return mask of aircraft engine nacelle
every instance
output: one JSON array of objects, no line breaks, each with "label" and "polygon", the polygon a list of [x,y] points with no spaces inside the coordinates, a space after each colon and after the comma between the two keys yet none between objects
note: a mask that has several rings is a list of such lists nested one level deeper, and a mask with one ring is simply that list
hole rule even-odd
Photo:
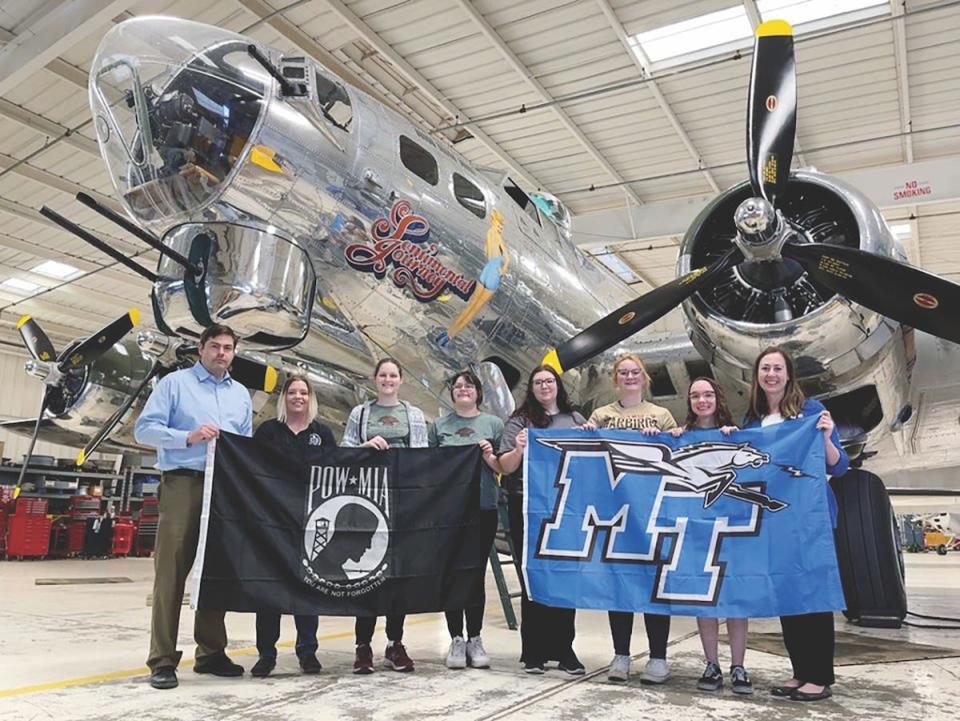
[{"label": "aircraft engine nacelle", "polygon": [[[694,295],[683,304],[684,320],[694,346],[718,371],[748,392],[751,380],[753,361],[764,347],[783,344],[793,354],[802,385],[809,395],[830,396],[835,417],[848,427],[846,436],[860,436],[878,426],[886,411],[898,412],[905,398],[911,362],[912,331],[904,331],[898,323],[836,295],[817,282],[793,260],[783,259],[772,262],[744,262],[728,271],[713,287]],[[799,171],[793,173],[780,208],[784,216],[808,241],[849,246],[903,261],[903,252],[877,209],[858,191],[836,179],[813,172]],[[678,274],[708,264],[729,249],[737,232],[733,221],[739,204],[752,195],[749,183],[742,183],[721,194],[700,213],[683,238],[678,265]]]},{"label": "aircraft engine nacelle", "polygon": [[[48,390],[47,417],[55,419],[58,426],[88,438],[97,433],[123,404],[128,400],[131,394],[151,372],[155,363],[154,357],[142,351],[133,338],[125,338],[113,346],[91,363],[66,372],[61,382]],[[27,373],[42,378],[43,364],[33,361],[27,361]],[[127,424],[131,425],[137,415],[135,411],[126,415]],[[122,423],[117,430],[121,435],[125,429]]]}]

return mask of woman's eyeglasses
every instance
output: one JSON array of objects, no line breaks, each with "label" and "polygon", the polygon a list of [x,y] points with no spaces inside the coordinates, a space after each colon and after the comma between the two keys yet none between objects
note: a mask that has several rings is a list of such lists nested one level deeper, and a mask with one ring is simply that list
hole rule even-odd
[{"label": "woman's eyeglasses", "polygon": [[474,389],[477,387],[473,384],[465,383],[458,383],[452,386],[452,390]]},{"label": "woman's eyeglasses", "polygon": [[694,393],[689,395],[690,400],[695,402],[701,400],[715,400],[717,394],[713,392],[705,392],[703,393]]},{"label": "woman's eyeglasses", "polygon": [[538,387],[554,385],[556,384],[556,378],[545,378],[543,379],[535,379],[532,384],[533,386]]},{"label": "woman's eyeglasses", "polygon": [[617,371],[617,375],[620,377],[638,377],[643,375],[643,369],[622,369]]}]

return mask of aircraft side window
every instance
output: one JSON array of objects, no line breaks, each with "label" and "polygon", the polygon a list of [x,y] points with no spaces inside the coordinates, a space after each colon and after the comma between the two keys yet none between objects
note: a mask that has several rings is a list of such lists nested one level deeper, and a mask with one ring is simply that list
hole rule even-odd
[{"label": "aircraft side window", "polygon": [[466,178],[455,172],[453,174],[453,186],[455,198],[461,205],[479,218],[484,218],[486,214],[486,210],[485,199],[482,192],[476,185]]},{"label": "aircraft side window", "polygon": [[352,106],[349,97],[343,87],[320,74],[316,72],[316,98],[321,111],[326,119],[333,125],[341,130],[349,132],[353,116]]},{"label": "aircraft side window", "polygon": [[652,364],[647,366],[647,371],[650,377],[650,395],[653,397],[662,397],[677,396],[677,391],[670,377],[666,364]]},{"label": "aircraft side window", "polygon": [[504,182],[504,189],[507,193],[536,225],[540,225],[539,215],[535,205],[529,196],[518,186],[508,178]]},{"label": "aircraft side window", "polygon": [[438,166],[436,159],[425,149],[406,136],[400,135],[400,157],[403,164],[406,168],[431,185],[437,185],[439,179]]}]

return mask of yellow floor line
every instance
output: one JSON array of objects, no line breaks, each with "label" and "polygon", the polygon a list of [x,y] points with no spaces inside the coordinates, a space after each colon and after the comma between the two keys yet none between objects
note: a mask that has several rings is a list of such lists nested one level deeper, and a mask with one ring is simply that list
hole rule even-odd
[{"label": "yellow floor line", "polygon": [[[54,690],[69,688],[141,676],[149,673],[149,669],[144,666],[136,668],[74,678],[13,688],[0,691],[0,698],[7,698]],[[318,636],[318,643],[354,636],[354,629],[333,633]],[[230,656],[245,656],[257,654],[257,647],[245,647],[234,649],[228,649]],[[436,617],[433,613],[430,617],[407,621],[404,627],[436,622]],[[195,658],[181,660],[179,669],[188,668],[194,664]],[[295,646],[294,640],[280,642],[276,645],[281,648],[290,648]],[[377,630],[384,630],[383,626],[377,626]]]}]

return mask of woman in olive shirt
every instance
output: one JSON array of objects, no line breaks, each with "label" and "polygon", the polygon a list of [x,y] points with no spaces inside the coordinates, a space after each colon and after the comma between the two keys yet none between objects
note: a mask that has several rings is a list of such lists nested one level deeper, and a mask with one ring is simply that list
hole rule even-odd
[{"label": "woman in olive shirt", "polygon": [[[489,551],[492,546],[498,524],[497,501],[498,489],[494,474],[500,472],[500,466],[493,449],[499,447],[504,425],[498,417],[480,411],[479,406],[484,398],[480,380],[473,372],[464,369],[452,379],[450,393],[455,408],[452,412],[437,419],[429,429],[429,444],[433,447],[468,445],[476,444],[480,446],[484,464],[481,475],[479,529],[483,547]],[[489,659],[480,637],[484,611],[485,599],[482,594],[475,604],[464,609],[450,609],[446,611],[448,629],[452,640],[446,659],[447,668],[489,668]],[[466,619],[467,638],[464,642],[464,615]]]}]

